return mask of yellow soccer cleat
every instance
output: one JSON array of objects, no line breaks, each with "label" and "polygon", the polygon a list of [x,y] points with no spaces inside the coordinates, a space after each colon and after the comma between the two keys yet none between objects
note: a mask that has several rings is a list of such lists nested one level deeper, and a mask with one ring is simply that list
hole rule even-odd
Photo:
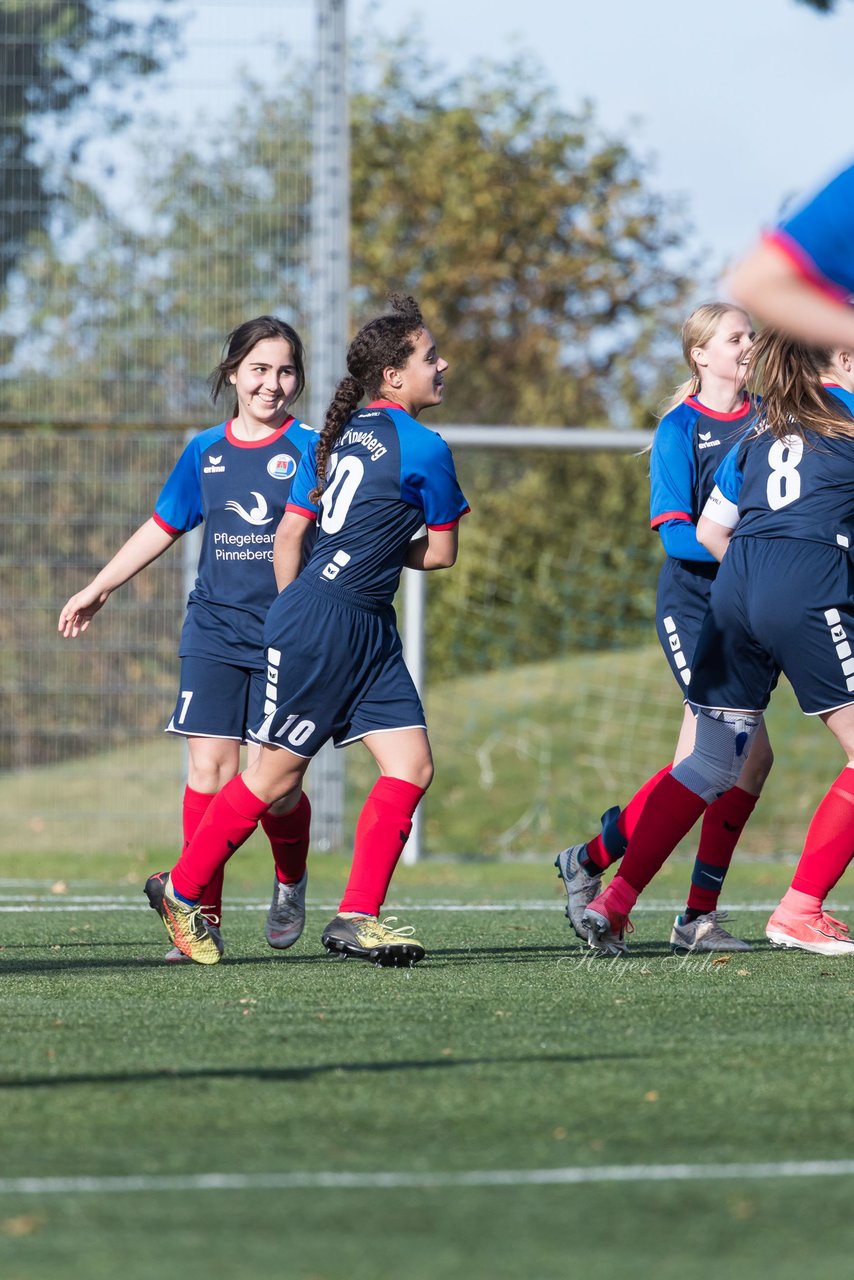
[{"label": "yellow soccer cleat", "polygon": [[409,925],[395,930],[387,927],[396,917],[388,917],[386,921],[380,922],[377,917],[365,915],[344,916],[338,915],[326,926],[321,937],[322,944],[332,953],[337,953],[342,960],[348,956],[367,960],[379,966],[411,966],[424,958],[425,949],[412,935],[415,930]]},{"label": "yellow soccer cleat", "polygon": [[209,965],[218,963],[222,955],[221,947],[209,929],[198,904],[192,905],[184,902],[174,896],[169,872],[161,872],[151,876],[145,883],[144,890],[150,905],[160,916],[168,934],[177,949],[196,963]]}]

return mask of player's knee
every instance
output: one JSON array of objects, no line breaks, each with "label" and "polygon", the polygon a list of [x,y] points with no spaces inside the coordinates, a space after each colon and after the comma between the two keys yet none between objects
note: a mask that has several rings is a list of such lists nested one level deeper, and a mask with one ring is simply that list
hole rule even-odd
[{"label": "player's knee", "polygon": [[736,783],[748,758],[752,740],[761,721],[761,715],[748,715],[726,711],[712,711],[700,710],[697,719],[694,749],[688,757],[673,768],[672,774],[675,779],[710,803]]},{"label": "player's knee", "polygon": [[774,756],[770,744],[766,741],[757,740],[752,743],[749,756],[739,776],[739,785],[754,794],[759,792],[767,779],[774,762]]},{"label": "player's knee", "polygon": [[411,780],[415,785],[426,791],[431,784],[434,776],[434,768],[432,759],[428,758],[417,764],[414,771],[416,775]]}]

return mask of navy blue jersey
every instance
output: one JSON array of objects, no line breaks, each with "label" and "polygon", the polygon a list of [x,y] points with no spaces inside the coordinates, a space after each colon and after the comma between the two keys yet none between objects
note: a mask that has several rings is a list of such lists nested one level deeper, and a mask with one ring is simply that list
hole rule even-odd
[{"label": "navy blue jersey", "polygon": [[779,224],[766,238],[784,252],[801,276],[831,296],[842,299],[854,293],[854,165],[838,174],[824,187]]},{"label": "navy blue jersey", "polygon": [[714,558],[696,539],[694,527],[713,487],[715,471],[724,456],[743,432],[753,412],[750,402],[746,396],[742,406],[731,413],[719,413],[704,406],[694,397],[689,397],[663,417],[654,435],[650,460],[650,526],[659,531],[667,553],[677,559],[709,562]]},{"label": "navy blue jersey", "polygon": [[294,480],[287,509],[317,520],[317,538],[304,572],[307,580],[378,603],[392,603],[411,540],[425,524],[432,529],[451,529],[470,508],[458,485],[451,451],[439,435],[420,424],[399,406],[379,400],[357,411],[342,429],[329,460],[326,485],[319,508],[309,497],[317,482],[314,444],[307,449]]},{"label": "navy blue jersey", "polygon": [[263,624],[268,609],[277,592],[272,561],[273,543],[302,454],[309,442],[317,439],[317,434],[293,417],[278,431],[260,441],[246,441],[235,438],[229,421],[201,432],[184,448],[155,505],[154,519],[165,531],[184,533],[205,522],[196,582],[190,596],[178,654],[218,659],[260,669],[264,667]]},{"label": "navy blue jersey", "polygon": [[735,530],[732,537],[795,538],[849,549],[854,543],[854,423],[851,436],[831,439],[806,429],[803,438],[794,434],[778,440],[768,430],[751,431],[727,456],[716,473],[716,490],[709,502],[708,515],[720,523]]}]

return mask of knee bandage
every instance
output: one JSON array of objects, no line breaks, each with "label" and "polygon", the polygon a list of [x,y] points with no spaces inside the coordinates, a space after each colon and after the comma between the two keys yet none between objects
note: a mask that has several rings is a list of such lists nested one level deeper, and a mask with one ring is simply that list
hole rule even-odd
[{"label": "knee bandage", "polygon": [[684,786],[710,803],[734,785],[748,756],[751,742],[762,717],[760,713],[752,714],[727,711],[700,709],[697,714],[695,743],[692,754],[673,768],[672,776]]}]

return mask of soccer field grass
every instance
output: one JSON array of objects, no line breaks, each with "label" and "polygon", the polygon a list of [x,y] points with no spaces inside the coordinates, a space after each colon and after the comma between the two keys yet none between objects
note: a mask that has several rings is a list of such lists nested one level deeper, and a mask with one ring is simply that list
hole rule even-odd
[{"label": "soccer field grass", "polygon": [[[850,1072],[854,970],[850,961],[771,952],[761,938],[767,911],[789,879],[790,867],[772,861],[735,864],[728,895],[737,930],[757,944],[748,956],[675,959],[665,943],[689,873],[686,861],[667,867],[637,920],[629,960],[589,962],[569,931],[551,864],[426,864],[398,871],[388,910],[416,926],[429,957],[414,970],[398,971],[327,959],[317,940],[344,879],[341,859],[320,856],[312,862],[307,933],[290,953],[274,955],[262,940],[268,876],[266,859],[252,854],[229,874],[225,962],[213,968],[164,965],[165,933],[141,896],[141,868],[111,876],[107,858],[39,866],[40,883],[23,863],[0,863],[2,1162],[0,1173],[0,1255],[4,1279],[286,1276],[295,1280],[586,1275],[801,1277],[822,1265],[846,1268],[854,1240],[849,1203],[854,1181]],[[835,906],[849,901],[843,882]]]}]

